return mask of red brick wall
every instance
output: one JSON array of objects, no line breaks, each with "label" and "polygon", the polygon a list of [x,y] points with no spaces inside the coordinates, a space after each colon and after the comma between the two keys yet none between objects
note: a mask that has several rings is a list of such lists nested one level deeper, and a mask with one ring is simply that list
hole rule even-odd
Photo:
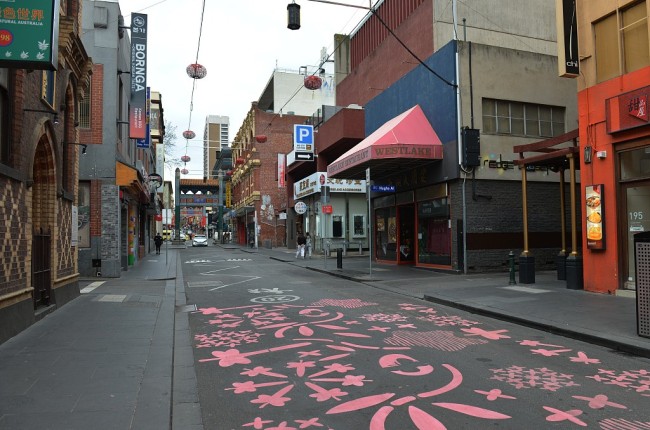
[{"label": "red brick wall", "polygon": [[[359,65],[351,70],[347,77],[337,84],[336,101],[336,106],[348,106],[352,104],[364,105],[419,64],[418,62],[392,35],[388,35],[376,48],[361,60],[357,59]],[[421,4],[393,30],[403,43],[423,61],[434,53],[433,29],[433,0],[426,0]],[[382,34],[386,32],[385,28],[375,17],[367,21],[359,32],[359,39],[367,32]],[[387,0],[378,11],[386,23],[393,22],[386,15],[392,4],[401,2],[404,0]],[[355,57],[355,50],[362,49],[363,45],[359,43],[359,48],[355,48],[355,38],[353,37],[350,44],[351,57]],[[381,69],[381,73],[376,72]]]}]

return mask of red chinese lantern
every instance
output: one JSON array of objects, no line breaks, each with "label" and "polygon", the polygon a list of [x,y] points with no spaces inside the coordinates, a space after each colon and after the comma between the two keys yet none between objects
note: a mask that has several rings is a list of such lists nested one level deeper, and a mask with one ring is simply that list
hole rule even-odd
[{"label": "red chinese lantern", "polygon": [[181,170],[181,173],[185,175],[189,173],[188,169],[185,169],[185,168]]},{"label": "red chinese lantern", "polygon": [[181,161],[185,163],[189,162],[192,159],[187,155],[185,155],[181,157]]},{"label": "red chinese lantern", "polygon": [[304,85],[307,89],[312,90],[316,90],[321,88],[322,84],[322,80],[320,77],[313,75],[309,75],[311,76],[306,76],[304,79]]},{"label": "red chinese lantern", "polygon": [[232,174],[232,170],[228,170],[227,172],[226,170],[226,175],[229,176],[233,175]]},{"label": "red chinese lantern", "polygon": [[203,65],[196,63],[194,64],[190,64],[186,69],[188,76],[194,79],[200,79],[204,78],[207,74],[207,70]]},{"label": "red chinese lantern", "polygon": [[191,130],[187,130],[183,132],[183,137],[188,140],[193,139],[196,137],[196,133]]},{"label": "red chinese lantern", "polygon": [[236,160],[236,164],[240,165],[244,163],[244,159],[242,158],[237,158]]},{"label": "red chinese lantern", "polygon": [[255,138],[258,143],[265,143],[267,140],[267,136],[265,135],[257,135],[256,138]]}]

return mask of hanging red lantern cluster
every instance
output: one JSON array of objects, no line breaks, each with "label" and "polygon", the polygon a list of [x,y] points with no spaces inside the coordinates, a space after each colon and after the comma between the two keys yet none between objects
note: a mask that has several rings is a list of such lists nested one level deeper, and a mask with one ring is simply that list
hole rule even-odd
[{"label": "hanging red lantern cluster", "polygon": [[321,88],[322,84],[322,80],[320,77],[313,75],[309,75],[311,76],[306,76],[304,79],[304,85],[307,89],[312,90],[317,90]]},{"label": "hanging red lantern cluster", "polygon": [[191,159],[188,155],[184,155],[181,157],[181,161],[185,163],[189,162]]},{"label": "hanging red lantern cluster", "polygon": [[265,135],[257,135],[255,138],[258,143],[265,143],[267,140],[267,136]]},{"label": "hanging red lantern cluster", "polygon": [[188,169],[185,169],[185,168],[181,170],[181,173],[185,175],[189,173]]},{"label": "hanging red lantern cluster", "polygon": [[196,137],[196,133],[191,130],[187,130],[183,132],[183,137],[188,140],[193,139]]},{"label": "hanging red lantern cluster", "polygon": [[196,63],[187,66],[186,71],[189,77],[193,79],[200,79],[204,78],[207,74],[207,70],[203,65]]}]

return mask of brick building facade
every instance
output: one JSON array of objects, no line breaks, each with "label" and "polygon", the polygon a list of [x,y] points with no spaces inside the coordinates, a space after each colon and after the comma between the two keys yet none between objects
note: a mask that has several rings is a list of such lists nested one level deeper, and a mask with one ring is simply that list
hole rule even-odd
[{"label": "brick building facade", "polygon": [[0,266],[0,343],[16,334],[49,312],[66,303],[79,294],[78,281],[76,223],[78,162],[81,151],[78,145],[77,104],[86,95],[89,85],[92,63],[81,42],[80,35],[81,3],[75,0],[60,3],[59,26],[58,54],[56,71],[14,68],[0,69],[0,87],[2,110],[0,175],[0,216],[4,221],[0,228],[0,247],[2,251],[2,262]]}]

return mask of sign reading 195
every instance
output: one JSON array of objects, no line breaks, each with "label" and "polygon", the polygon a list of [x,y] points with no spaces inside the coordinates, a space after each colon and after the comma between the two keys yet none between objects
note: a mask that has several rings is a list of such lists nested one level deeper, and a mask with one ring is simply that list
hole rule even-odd
[{"label": "sign reading 195", "polygon": [[639,221],[644,219],[644,215],[642,211],[637,211],[633,212],[629,212],[629,217],[631,221]]}]

